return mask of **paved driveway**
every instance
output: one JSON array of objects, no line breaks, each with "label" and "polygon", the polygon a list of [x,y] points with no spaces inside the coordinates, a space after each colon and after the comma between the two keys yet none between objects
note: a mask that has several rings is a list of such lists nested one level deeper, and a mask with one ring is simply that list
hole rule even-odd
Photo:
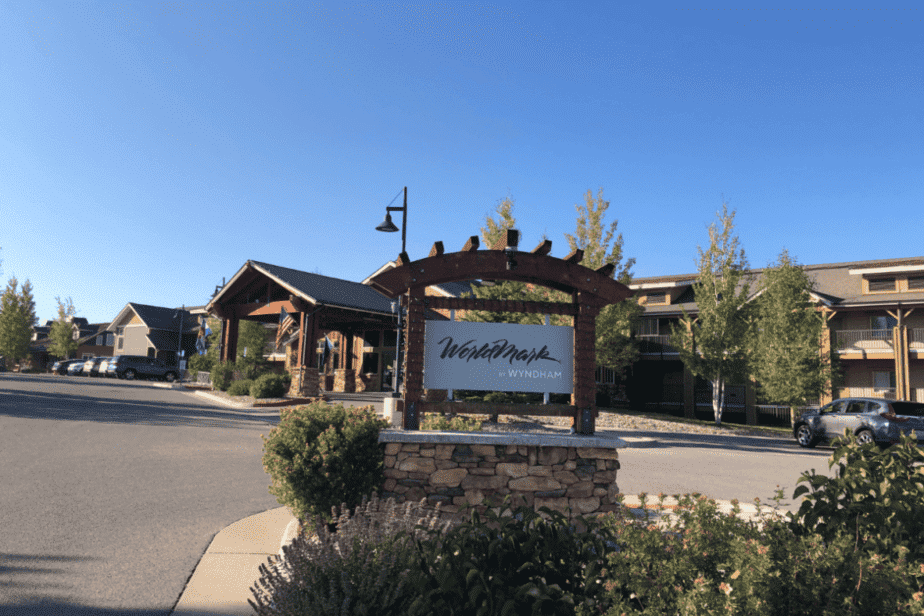
[{"label": "paved driveway", "polygon": [[242,518],[279,505],[267,491],[269,481],[261,466],[262,444],[260,434],[269,432],[274,412],[243,412],[220,408],[182,391],[155,388],[148,384],[95,378],[5,374],[0,379],[0,614],[95,614],[168,615],[209,541],[222,528]]},{"label": "paved driveway", "polygon": [[768,504],[778,486],[783,489],[788,510],[796,510],[799,504],[791,498],[801,473],[813,468],[820,474],[828,474],[828,460],[832,452],[831,448],[801,449],[793,439],[780,438],[691,435],[679,433],[620,431],[621,434],[645,436],[658,440],[658,445],[650,448],[624,449],[619,453],[622,466],[616,478],[621,492],[628,494],[649,493],[682,494],[698,492],[712,498],[726,500],[737,499],[742,502],[751,503],[755,497]]}]

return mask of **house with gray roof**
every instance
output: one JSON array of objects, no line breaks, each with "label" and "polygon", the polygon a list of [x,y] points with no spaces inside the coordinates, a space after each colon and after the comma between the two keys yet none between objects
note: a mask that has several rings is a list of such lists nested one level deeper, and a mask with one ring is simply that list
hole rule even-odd
[{"label": "house with gray roof", "polygon": [[[820,353],[830,348],[837,354],[842,371],[842,383],[824,402],[834,397],[867,396],[924,402],[924,257],[811,265],[803,266],[815,286],[812,297],[817,309],[827,316],[827,329],[820,344]],[[711,400],[708,383],[696,380],[683,368],[676,350],[670,344],[670,329],[686,313],[694,315],[698,312],[692,287],[697,274],[636,278],[630,286],[645,309],[637,334],[641,355],[633,371],[637,391],[644,392],[642,401],[646,407],[668,410],[706,413]],[[728,387],[726,411],[756,418],[764,406],[769,414],[788,418],[788,414],[774,409],[773,400],[758,400],[758,393],[751,384]],[[762,269],[748,271],[752,290],[757,291]]]},{"label": "house with gray roof", "polygon": [[195,343],[199,328],[199,319],[188,309],[161,307],[129,302],[105,329],[113,335],[113,354],[118,355],[137,355],[160,358],[170,364],[177,363],[178,350],[184,350],[184,356],[188,357],[195,353]]}]

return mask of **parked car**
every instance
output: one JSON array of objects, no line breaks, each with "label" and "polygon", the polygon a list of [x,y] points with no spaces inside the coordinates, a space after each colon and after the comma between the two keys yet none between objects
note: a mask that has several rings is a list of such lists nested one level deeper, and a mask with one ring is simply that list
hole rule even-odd
[{"label": "parked car", "polygon": [[821,441],[830,441],[844,434],[848,428],[855,435],[860,444],[874,442],[884,447],[898,442],[901,433],[909,434],[914,429],[919,441],[924,441],[924,403],[898,401],[870,398],[845,398],[836,400],[816,410],[811,410],[803,413],[794,426],[794,435],[799,445],[808,448],[813,447]]},{"label": "parked car", "polygon": [[67,371],[68,376],[75,376],[83,374],[83,368],[85,364],[85,360],[76,360],[68,366]]},{"label": "parked car", "polygon": [[100,366],[102,362],[109,358],[103,357],[93,357],[85,361],[82,371],[84,375],[91,376],[100,376]]},{"label": "parked car", "polygon": [[173,382],[179,379],[178,369],[174,366],[169,366],[161,359],[142,356],[120,355],[111,359],[107,369],[108,373],[129,380],[137,378],[155,378]]},{"label": "parked car", "polygon": [[68,374],[68,370],[71,365],[78,363],[83,364],[85,360],[79,359],[69,359],[65,360],[60,360],[55,362],[52,367],[52,372],[57,374],[62,375]]}]

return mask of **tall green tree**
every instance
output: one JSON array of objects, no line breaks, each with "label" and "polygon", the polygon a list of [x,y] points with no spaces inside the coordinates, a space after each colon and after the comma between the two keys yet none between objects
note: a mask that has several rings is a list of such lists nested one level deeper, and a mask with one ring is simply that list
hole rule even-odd
[{"label": "tall green tree", "polygon": [[832,373],[830,358],[819,352],[819,344],[825,324],[824,315],[815,310],[810,295],[814,284],[803,268],[784,250],[775,263],[765,270],[760,285],[760,293],[755,302],[756,314],[752,360],[752,373],[767,400],[790,406],[793,424],[796,418],[797,408],[820,396],[831,383]]},{"label": "tall green tree", "polygon": [[718,214],[718,221],[711,224],[708,230],[710,243],[708,249],[699,248],[698,277],[693,286],[698,313],[695,317],[686,313],[671,333],[672,343],[678,350],[681,361],[695,375],[710,381],[712,385],[712,403],[716,425],[720,425],[724,403],[726,382],[744,380],[748,373],[748,347],[751,324],[749,299],[750,289],[745,274],[749,264],[737,236],[733,234],[735,212],[728,213],[727,204],[723,203],[722,212]]},{"label": "tall green tree", "polygon": [[50,344],[48,350],[50,355],[63,359],[69,358],[76,350],[79,342],[74,338],[74,332],[72,319],[76,314],[76,310],[70,296],[63,302],[60,297],[56,297],[58,308],[58,317],[53,324],[49,333]]},{"label": "tall green tree", "polygon": [[[498,202],[493,215],[486,215],[485,223],[481,230],[481,239],[484,246],[490,250],[504,242],[506,230],[515,228],[516,220],[513,214],[514,200],[508,196]],[[529,288],[525,283],[516,281],[485,281],[484,286],[478,286],[473,289],[473,296],[480,299],[504,299],[524,301],[544,301],[544,297],[539,291]],[[534,324],[541,324],[543,320],[542,315],[534,314],[472,310],[466,312],[462,319],[466,321],[497,323]]]},{"label": "tall green tree", "polygon": [[18,363],[28,355],[28,349],[33,330],[33,326],[37,324],[37,320],[31,283],[27,280],[21,287],[14,275],[10,280],[0,299],[0,355],[4,356],[8,363]]},{"label": "tall green tree", "polygon": [[240,322],[237,345],[237,362],[246,364],[259,365],[263,363],[263,358],[264,348],[267,341],[267,330],[260,322],[244,320]]},{"label": "tall green tree", "polygon": [[[614,220],[607,225],[605,221],[610,202],[603,198],[603,188],[599,188],[596,198],[589,189],[585,194],[585,204],[575,206],[578,215],[575,233],[565,235],[571,250],[581,249],[584,254],[582,265],[595,270],[608,264],[614,265],[613,278],[626,285],[630,284],[632,278],[631,269],[635,263],[634,257],[623,260],[623,237],[620,232],[617,236],[618,220]],[[631,297],[619,303],[608,305],[601,310],[596,323],[596,364],[612,369],[621,374],[638,358],[638,347],[631,335],[643,311],[637,300]]]}]

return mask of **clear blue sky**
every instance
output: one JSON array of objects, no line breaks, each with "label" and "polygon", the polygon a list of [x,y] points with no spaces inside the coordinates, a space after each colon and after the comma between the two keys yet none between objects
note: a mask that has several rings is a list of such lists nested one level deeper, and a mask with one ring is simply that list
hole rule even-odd
[{"label": "clear blue sky", "polygon": [[400,251],[400,235],[375,232],[388,204],[404,185],[409,189],[408,254],[424,258],[435,239],[457,251],[502,198],[511,195],[527,251],[547,234],[557,257],[568,253],[564,233],[575,230],[575,208],[587,190],[603,190],[639,277],[695,272],[696,254],[723,198],[737,211],[736,228],[752,266],[766,266],[785,248],[804,264],[924,255],[924,12],[917,3],[766,4],[747,11],[730,4],[586,2],[323,2],[317,3],[53,2],[8,0],[0,4],[0,242],[3,278],[32,279],[40,320],[55,318],[55,296],[72,297],[80,315],[94,322],[110,321],[128,301],[167,306],[205,304],[222,277],[231,277],[248,258],[356,281],[367,276]]}]

